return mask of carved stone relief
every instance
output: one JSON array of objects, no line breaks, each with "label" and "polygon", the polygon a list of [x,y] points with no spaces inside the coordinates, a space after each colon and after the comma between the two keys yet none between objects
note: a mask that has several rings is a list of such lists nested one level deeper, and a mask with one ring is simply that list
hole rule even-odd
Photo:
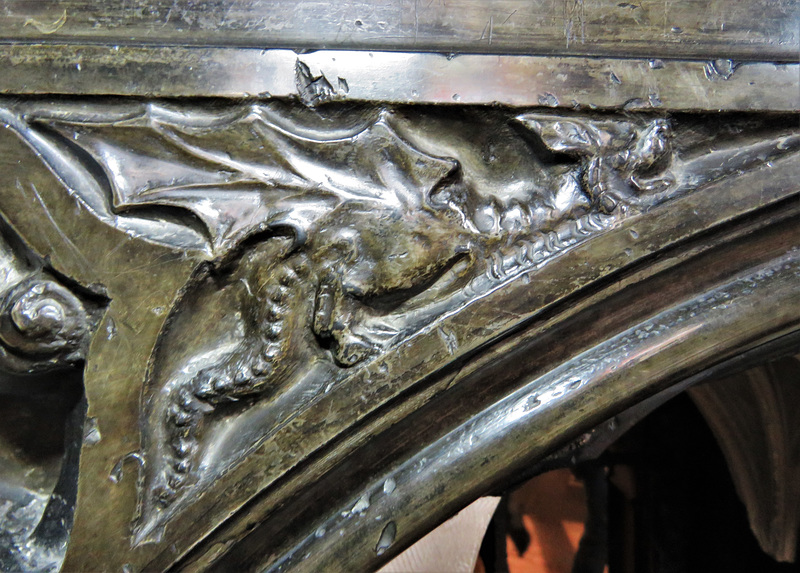
[{"label": "carved stone relief", "polygon": [[[245,457],[277,427],[290,423],[294,412],[324,394],[354,368],[399,345],[526,272],[538,270],[558,256],[633,217],[712,182],[758,168],[800,149],[800,129],[779,120],[756,121],[744,116],[722,122],[697,116],[622,115],[460,108],[337,106],[315,108],[277,101],[236,105],[100,101],[79,102],[3,101],[0,113],[5,123],[37,156],[82,210],[134,239],[178,251],[193,264],[191,276],[178,293],[155,343],[142,389],[140,412],[140,498],[131,543],[159,542],[165,525],[201,492]],[[83,359],[106,303],[101,286],[84,284],[11,245],[11,229],[0,252],[5,270],[0,311],[0,358],[5,369],[29,371],[73,364]],[[440,328],[445,343],[454,354],[460,341]]]}]

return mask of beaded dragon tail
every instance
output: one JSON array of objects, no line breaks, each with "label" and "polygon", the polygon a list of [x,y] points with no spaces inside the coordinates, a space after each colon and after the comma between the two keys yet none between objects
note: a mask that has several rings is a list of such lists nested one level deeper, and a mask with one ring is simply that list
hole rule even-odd
[{"label": "beaded dragon tail", "polygon": [[191,480],[198,452],[198,439],[203,430],[203,420],[221,407],[259,396],[279,393],[283,383],[290,378],[297,358],[292,351],[305,345],[302,335],[308,328],[309,313],[306,307],[313,292],[315,281],[310,279],[311,270],[307,257],[302,253],[295,253],[283,259],[269,263],[264,253],[257,250],[243,259],[228,281],[231,287],[241,291],[236,298],[241,302],[240,308],[231,311],[241,313],[246,334],[238,345],[221,360],[196,372],[193,376],[182,379],[170,391],[169,403],[164,414],[164,426],[168,441],[162,473],[154,490],[159,504],[163,507],[168,506]]}]

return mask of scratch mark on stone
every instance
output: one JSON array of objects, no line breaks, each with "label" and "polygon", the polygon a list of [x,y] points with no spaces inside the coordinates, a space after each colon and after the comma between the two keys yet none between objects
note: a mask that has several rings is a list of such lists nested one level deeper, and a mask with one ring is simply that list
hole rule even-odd
[{"label": "scratch mark on stone", "polygon": [[461,378],[461,374],[463,370],[463,366],[460,366],[457,371],[450,375],[444,387],[445,391],[449,389],[457,383]]},{"label": "scratch mark on stone", "polygon": [[437,331],[440,337],[444,343],[450,355],[454,355],[458,348],[458,342],[456,336],[453,332],[444,330],[444,327],[439,327]]},{"label": "scratch mark on stone", "polygon": [[67,20],[67,11],[65,8],[62,14],[55,22],[49,23],[44,23],[34,18],[27,18],[23,24],[23,27],[30,25],[32,26],[41,33],[47,35],[55,33],[62,27],[63,27]]},{"label": "scratch mark on stone", "polygon": [[[31,189],[42,208],[46,217],[52,224],[54,229],[64,241],[67,246],[72,250],[75,255],[76,259],[83,267],[85,272],[93,268],[92,266],[80,250],[62,230],[51,214],[34,184],[30,183]],[[22,187],[20,184],[19,188],[22,192]],[[48,239],[48,243],[52,245]]]},{"label": "scratch mark on stone", "polygon": [[581,43],[585,43],[585,9],[584,0],[565,0],[564,7],[565,33],[566,43],[566,48],[569,48],[571,41],[580,38]]},{"label": "scratch mark on stone", "polygon": [[418,16],[419,0],[415,0],[414,3],[414,42],[417,42],[419,27],[419,18]]},{"label": "scratch mark on stone", "polygon": [[174,264],[174,258],[169,252],[156,257],[153,261],[144,263],[138,266],[121,271],[115,274],[113,278],[118,278],[124,275],[141,271],[145,269],[155,269],[166,265],[170,265]]}]

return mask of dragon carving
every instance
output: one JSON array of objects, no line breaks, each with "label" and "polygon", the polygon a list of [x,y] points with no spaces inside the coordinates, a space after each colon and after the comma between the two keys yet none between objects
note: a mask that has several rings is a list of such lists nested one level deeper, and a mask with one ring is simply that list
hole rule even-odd
[{"label": "dragon carving", "polygon": [[[141,411],[144,484],[137,540],[146,540],[180,505],[181,499],[239,460],[274,424],[285,420],[303,399],[334,384],[338,376],[434,321],[443,314],[615,224],[620,219],[722,175],[705,168],[707,155],[675,154],[671,122],[665,118],[615,117],[527,113],[504,117],[505,153],[513,153],[519,169],[498,183],[488,156],[480,166],[467,140],[458,144],[470,152],[457,153],[410,113],[374,108],[308,108],[277,102],[214,108],[145,103],[104,103],[91,106],[36,102],[0,109],[4,122],[32,147],[72,194],[100,219],[136,237],[186,252],[198,260],[194,275],[183,290],[161,334],[145,386]],[[727,174],[798,148],[796,133],[762,142],[752,153],[728,152]],[[267,403],[269,412],[242,424],[245,413]],[[466,123],[498,119],[477,113]]]}]

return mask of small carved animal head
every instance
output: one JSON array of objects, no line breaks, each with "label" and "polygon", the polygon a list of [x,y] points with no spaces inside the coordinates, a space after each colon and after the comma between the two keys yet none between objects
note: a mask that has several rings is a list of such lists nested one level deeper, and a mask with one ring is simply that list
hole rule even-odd
[{"label": "small carved animal head", "polygon": [[635,204],[643,202],[639,192],[650,192],[670,185],[673,181],[658,176],[666,167],[670,156],[672,132],[670,123],[667,119],[637,120],[572,118],[539,113],[518,115],[518,121],[538,134],[545,146],[551,151],[573,156],[579,159],[585,189],[595,204],[605,211],[613,211],[618,203]]}]

